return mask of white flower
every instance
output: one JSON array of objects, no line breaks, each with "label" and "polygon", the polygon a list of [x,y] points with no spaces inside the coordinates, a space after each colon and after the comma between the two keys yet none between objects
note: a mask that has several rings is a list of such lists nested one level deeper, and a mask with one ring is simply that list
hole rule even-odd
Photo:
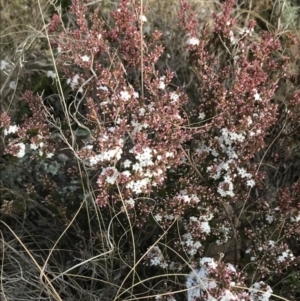
[{"label": "white flower", "polygon": [[123,171],[122,174],[123,175],[127,177],[130,177],[131,175],[130,171],[126,170],[127,171]]},{"label": "white flower", "polygon": [[140,108],[139,110],[139,114],[140,116],[144,116],[146,111],[145,108]]},{"label": "white flower", "polygon": [[25,153],[25,148],[26,148],[24,143],[19,143],[15,145],[19,147],[19,152],[17,153],[17,157],[20,158],[24,157]]},{"label": "white flower", "polygon": [[[220,300],[219,298],[219,301],[238,301],[237,297],[234,295],[233,294],[233,293],[226,289],[224,292],[224,296],[223,294]],[[240,301],[242,301],[241,299]]]},{"label": "white flower", "polygon": [[274,247],[275,245],[275,241],[272,240],[271,239],[268,243],[270,247]]},{"label": "white flower", "polygon": [[146,123],[143,124],[135,121],[136,120],[132,120],[131,123],[134,128],[133,132],[132,133],[133,135],[139,132],[144,128],[148,128],[149,125]]},{"label": "white flower", "polygon": [[172,152],[166,152],[165,157],[166,155],[166,158],[170,157],[173,158],[174,157],[174,153]]},{"label": "white flower", "polygon": [[203,112],[199,114],[198,119],[202,120],[206,117],[205,112],[204,114]]},{"label": "white flower", "polygon": [[105,86],[100,85],[100,86],[97,87],[97,90],[101,90],[107,92],[108,92],[108,88]]},{"label": "white flower", "polygon": [[13,90],[16,89],[16,85],[15,81],[10,81],[9,86],[9,88]]},{"label": "white flower", "polygon": [[55,155],[52,153],[47,153],[46,156],[47,158],[51,158]]},{"label": "white flower", "polygon": [[194,46],[199,45],[200,42],[199,39],[198,39],[194,37],[190,38],[189,38],[187,42],[188,45],[193,45]]},{"label": "white flower", "polygon": [[179,96],[176,92],[172,92],[171,94],[170,92],[170,99],[174,102],[178,101],[179,97]]},{"label": "white flower", "polygon": [[134,181],[130,181],[126,186],[126,188],[130,189],[135,193],[137,194],[142,193],[142,188],[146,188],[148,183],[150,182],[150,179],[148,178],[143,178],[145,179]]},{"label": "white flower", "polygon": [[162,216],[160,214],[156,214],[154,217],[157,222],[161,222],[162,220]]},{"label": "white flower", "polygon": [[131,197],[129,200],[125,200],[125,203],[131,208],[133,208],[135,204],[135,202]]},{"label": "white flower", "polygon": [[90,57],[89,57],[86,55],[82,56],[81,57],[82,61],[85,62],[89,62],[90,61]]},{"label": "white flower", "polygon": [[[217,266],[213,258],[202,258],[200,261],[201,268],[197,270],[191,272],[188,276],[186,282],[186,287],[188,290],[188,301],[191,301],[195,299],[200,297],[202,291],[207,291],[207,289],[214,288],[217,286],[216,282],[212,280],[207,278],[208,271],[207,270],[207,266],[210,268],[215,269]],[[212,299],[206,299],[212,301],[213,301],[217,300],[214,298]]]},{"label": "white flower", "polygon": [[139,165],[142,167],[150,166],[154,165],[153,161],[152,160],[153,156],[152,153],[152,149],[151,149],[148,147],[147,147],[142,151],[144,152],[136,154],[136,159],[139,161]]},{"label": "white flower", "polygon": [[127,101],[131,98],[131,95],[127,92],[129,91],[124,91],[126,90],[120,92],[120,96],[122,100]]},{"label": "white flower", "polygon": [[8,65],[9,67],[9,63],[4,60],[1,60],[0,63],[0,70],[5,70]]},{"label": "white flower", "polygon": [[156,266],[161,264],[161,262],[160,257],[155,257],[151,259],[151,261],[150,259],[151,265]]},{"label": "white flower", "polygon": [[[105,175],[106,177],[106,182],[110,184],[114,184],[116,181],[119,173],[117,169],[114,167],[107,167],[102,170],[101,175]],[[109,176],[107,175],[107,171],[113,171],[113,174]]]},{"label": "white flower", "polygon": [[284,262],[289,256],[292,261],[294,258],[294,256],[290,250],[287,250],[283,252],[277,259],[279,262]]},{"label": "white flower", "polygon": [[174,219],[174,215],[172,214],[168,215],[166,215],[166,218],[169,220],[173,220]]},{"label": "white flower", "polygon": [[19,127],[16,125],[12,125],[14,126],[9,126],[9,127],[8,129],[4,129],[4,134],[5,136],[12,133],[16,133],[18,131]]},{"label": "white flower", "polygon": [[74,89],[78,84],[79,83],[78,79],[80,78],[78,74],[77,74],[72,78],[67,80],[67,83],[70,84],[71,87],[74,91]]},{"label": "white flower", "polygon": [[126,159],[123,164],[124,164],[125,169],[126,168],[129,168],[132,163],[130,160]]},{"label": "white flower", "polygon": [[251,187],[251,188],[255,186],[255,181],[252,179],[248,180],[247,181],[247,186]]},{"label": "white flower", "polygon": [[193,216],[191,216],[190,219],[193,223],[194,222],[198,221],[198,218],[197,218]]},{"label": "white flower", "polygon": [[142,15],[140,15],[140,18],[141,22],[144,22],[142,23],[147,22],[147,20],[146,16]]},{"label": "white flower", "polygon": [[256,101],[261,101],[262,100],[260,95],[257,91],[257,89],[253,89],[254,93],[255,91],[254,98]]},{"label": "white flower", "polygon": [[160,80],[158,88],[162,90],[164,90],[166,86],[164,82],[165,76],[164,76],[160,78]]},{"label": "white flower", "polygon": [[235,45],[238,41],[234,36],[233,32],[231,30],[229,33],[230,37],[230,41],[232,45]]},{"label": "white flower", "polygon": [[[224,182],[220,182],[217,190],[219,194],[223,197],[229,196],[234,197],[235,195],[233,191],[233,184],[232,182],[228,182],[227,180],[227,182],[223,181]],[[223,186],[226,182],[228,185],[229,186],[227,191],[223,190]]]},{"label": "white flower", "polygon": [[270,224],[273,222],[274,218],[275,217],[271,215],[267,215],[266,218],[267,222]]},{"label": "white flower", "polygon": [[56,78],[56,72],[55,74],[52,70],[48,70],[46,74],[47,77],[50,77],[54,79]]},{"label": "white flower", "polygon": [[93,149],[93,145],[86,145],[85,148],[89,150],[92,150]]},{"label": "white flower", "polygon": [[[252,285],[249,289],[250,294],[254,301],[268,301],[271,296],[272,292],[273,292],[270,286],[266,285],[265,284],[265,283],[261,281],[262,282],[257,283],[257,282]],[[266,292],[261,292],[261,291],[265,286]]]},{"label": "white flower", "polygon": [[30,144],[30,149],[35,150],[39,149],[38,148],[38,145],[34,144],[36,143],[31,143],[33,144]]},{"label": "white flower", "polygon": [[300,213],[297,213],[299,214],[295,217],[291,217],[291,221],[294,222],[299,222],[300,220]]},{"label": "white flower", "polygon": [[209,234],[211,231],[211,227],[210,227],[208,222],[201,222],[200,224],[203,232],[207,234]]}]

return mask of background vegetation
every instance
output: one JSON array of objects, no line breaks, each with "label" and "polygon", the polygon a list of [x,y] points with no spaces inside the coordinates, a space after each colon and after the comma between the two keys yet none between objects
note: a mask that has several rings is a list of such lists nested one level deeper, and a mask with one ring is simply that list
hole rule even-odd
[{"label": "background vegetation", "polygon": [[[73,1],[74,7],[70,9],[71,1],[30,0],[0,1],[1,38],[0,51],[1,71],[0,217],[1,299],[6,300],[213,300],[300,300],[299,242],[300,234],[300,3],[292,0],[212,1],[191,0],[186,2],[176,0],[114,1]],[[142,174],[152,174],[147,184]]]}]

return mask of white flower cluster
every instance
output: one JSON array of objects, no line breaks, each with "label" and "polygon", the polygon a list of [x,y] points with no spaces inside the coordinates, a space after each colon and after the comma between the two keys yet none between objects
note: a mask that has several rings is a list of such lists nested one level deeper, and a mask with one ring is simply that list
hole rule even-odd
[{"label": "white flower cluster", "polygon": [[158,213],[155,216],[154,214],[154,218],[158,223],[163,221],[163,219],[170,220],[174,220],[174,218],[175,218],[173,214],[166,214],[162,215]]},{"label": "white flower cluster", "polygon": [[239,38],[235,37],[233,32],[231,29],[229,33],[229,38],[232,45],[236,45],[238,43],[239,39],[243,37],[248,35],[251,36],[253,31],[254,31],[253,27],[250,31],[248,28],[245,27],[243,28],[239,31],[239,35],[242,37]]},{"label": "white flower cluster", "polygon": [[165,76],[161,76],[163,77],[160,77],[160,79],[158,87],[159,89],[164,90],[166,86],[164,80],[165,80]]},{"label": "white flower cluster", "polygon": [[[137,194],[142,193],[142,189],[146,189],[148,184],[151,182],[151,178],[153,175],[148,168],[148,166],[152,166],[154,165],[153,158],[153,154],[152,150],[148,147],[147,147],[140,153],[136,153],[135,156],[137,162],[132,165],[132,169],[142,178],[135,181],[130,181],[126,186],[126,188],[130,189],[135,193]],[[126,160],[128,165],[132,163],[128,160]],[[130,152],[134,152],[133,148]]]},{"label": "white flower cluster", "polygon": [[149,127],[150,126],[146,123],[140,123],[134,120],[133,121],[132,119],[131,124],[134,128],[132,132],[131,133],[133,136],[142,131],[142,129],[145,129]]},{"label": "white flower cluster", "polygon": [[56,78],[56,73],[51,70],[49,70],[46,72],[46,76],[48,77],[52,77],[50,78],[54,79]]},{"label": "white flower cluster", "polygon": [[126,102],[131,99],[132,95],[134,98],[138,98],[139,97],[139,93],[133,90],[132,86],[131,88],[131,92],[128,92],[128,87],[124,87],[124,90],[120,92],[120,98],[124,101]]},{"label": "white flower cluster", "polygon": [[[103,174],[106,178],[106,182],[110,184],[115,184],[117,180],[117,178],[119,174],[118,170],[114,167],[110,166],[111,167],[103,168],[101,174],[102,176]],[[108,174],[109,172],[109,176]]]},{"label": "white flower cluster", "polygon": [[126,188],[131,189],[133,193],[139,194],[143,192],[142,188],[143,189],[146,189],[148,184],[150,183],[150,179],[148,178],[144,178],[139,180],[133,181],[133,180],[129,182],[126,186]]},{"label": "white flower cluster", "polygon": [[199,45],[200,42],[199,39],[195,38],[196,37],[192,37],[188,39],[187,44],[190,45],[195,46]]},{"label": "white flower cluster", "polygon": [[293,217],[291,217],[291,221],[294,222],[299,222],[300,220],[300,212],[297,213],[299,214]]},{"label": "white flower cluster", "polygon": [[19,147],[19,151],[16,156],[19,158],[21,158],[25,156],[26,151],[26,147],[24,143],[16,143],[18,144],[14,144]]},{"label": "white flower cluster", "polygon": [[199,228],[201,229],[203,233],[208,234],[210,234],[211,230],[211,228],[209,224],[209,221],[213,218],[213,214],[209,214],[211,215],[202,215],[198,218],[193,216],[190,217],[190,223],[197,223]]},{"label": "white flower cluster", "polygon": [[[39,155],[42,156],[43,156],[44,153],[42,149],[43,149],[44,145],[44,142],[41,142],[37,144],[33,143],[30,144],[30,149],[33,150],[39,150]],[[46,156],[47,158],[51,158],[55,155],[52,153],[47,153]],[[43,138],[40,136],[39,134],[39,138]]]},{"label": "white flower cluster", "polygon": [[106,151],[101,152],[101,153],[96,155],[89,158],[89,165],[92,166],[93,166],[99,163],[100,162],[109,161],[115,159],[119,160],[120,159],[123,152],[122,148],[124,144],[124,140],[120,138],[119,142],[119,146],[116,147],[116,148]]},{"label": "white flower cluster", "polygon": [[[106,182],[110,184],[114,184],[117,182],[118,176],[126,177],[127,181],[125,187],[135,194],[139,194],[148,189],[150,185],[157,186],[163,179],[164,169],[159,166],[154,167],[154,161],[153,156],[156,155],[157,162],[163,158],[157,154],[157,151],[146,146],[142,151],[138,151],[134,148],[130,150],[130,153],[134,154],[135,158],[135,163],[128,159],[124,160],[122,166],[126,169],[120,173],[115,167],[110,166],[103,169],[102,171],[101,178]],[[99,154],[89,157],[88,162],[90,166],[96,165],[100,162],[116,161],[120,160],[123,150],[124,140],[120,139],[117,147],[108,151],[104,151]],[[171,151],[165,155],[166,158],[174,155]],[[133,208],[134,204],[131,200],[127,205]],[[102,140],[106,141],[108,138],[103,136]]]},{"label": "white flower cluster", "polygon": [[230,237],[229,235],[230,231],[230,228],[229,227],[225,227],[223,224],[220,228],[220,230],[224,237],[222,239],[218,239],[216,240],[216,244],[219,245],[226,243]]},{"label": "white flower cluster", "polygon": [[0,63],[0,70],[4,70],[8,67],[6,66],[9,66],[9,63],[7,61],[3,60],[1,60]]},{"label": "white flower cluster", "polygon": [[[189,222],[188,226],[185,226],[185,230],[187,230],[190,228],[195,229],[195,228],[199,230],[199,233],[203,233],[205,236],[210,234],[211,232],[211,228],[209,224],[209,221],[213,218],[213,214],[212,213],[208,213],[206,214],[202,214],[198,217],[192,216],[189,218]],[[188,254],[192,256],[196,254],[202,246],[202,245],[199,240],[195,241],[191,233],[187,231],[182,237],[181,245],[182,245]],[[200,210],[204,208],[198,207],[196,209]]]},{"label": "white flower cluster", "polygon": [[147,19],[145,15],[140,15],[139,18],[142,23],[148,22],[147,21]]},{"label": "white flower cluster", "polygon": [[206,116],[206,114],[202,112],[198,115],[198,119],[203,120],[204,120],[204,119]]},{"label": "white flower cluster", "polygon": [[189,255],[194,256],[199,250],[202,246],[202,244],[198,241],[194,241],[192,237],[191,232],[190,234],[189,232],[182,235],[182,239],[181,243],[182,245],[186,250]]},{"label": "white flower cluster", "polygon": [[14,81],[10,81],[9,86],[9,88],[13,90],[16,89],[16,82]]},{"label": "white flower cluster", "polygon": [[120,94],[120,98],[125,101],[128,101],[131,97],[130,93],[128,91],[124,90],[125,91],[121,91]]},{"label": "white flower cluster", "polygon": [[176,198],[183,201],[184,202],[189,204],[192,203],[196,204],[200,202],[200,200],[197,195],[193,194],[189,195],[191,196],[188,195],[186,190],[181,190],[178,196],[176,196]]},{"label": "white flower cluster", "polygon": [[79,80],[80,76],[77,74],[75,75],[70,79],[67,80],[67,84],[71,84],[70,85],[73,91],[78,84],[79,84]]},{"label": "white flower cluster", "polygon": [[[234,187],[232,182],[232,178],[229,170],[230,164],[233,164],[238,157],[233,144],[237,142],[243,142],[245,139],[244,133],[239,134],[234,132],[229,131],[226,127],[221,130],[221,136],[214,138],[218,141],[223,152],[227,155],[229,159],[220,163],[215,167],[216,171],[211,177],[212,179],[217,180],[223,176],[223,181],[219,183],[218,189],[218,193],[223,197],[228,197],[226,196],[234,197]],[[255,181],[252,178],[251,174],[246,172],[245,168],[237,168],[238,173],[241,178],[247,178],[247,186],[252,187],[255,185]],[[199,154],[206,152],[211,153],[215,158],[219,155],[216,150],[206,146],[202,145],[195,151]],[[206,171],[210,172],[214,169],[214,166],[209,166]],[[227,185],[226,189],[224,189],[224,185]]]},{"label": "white flower cluster", "polygon": [[81,60],[84,62],[89,62],[90,61],[90,57],[86,55],[82,56],[81,55]]},{"label": "white flower cluster", "polygon": [[9,127],[8,129],[4,129],[4,134],[5,136],[10,134],[14,134],[14,133],[18,132],[19,128],[17,125],[12,125],[14,126],[9,126]]},{"label": "white flower cluster", "polygon": [[177,102],[179,99],[179,95],[175,92],[171,92],[170,94],[170,98],[172,102]]},{"label": "white flower cluster", "polygon": [[[215,288],[217,285],[215,281],[207,278],[208,274],[207,269],[207,267],[214,269],[217,269],[217,265],[214,259],[206,257],[205,257],[200,260],[200,269],[191,272],[188,276],[186,282],[186,286],[188,290],[188,301],[192,301],[196,299],[201,297],[202,291],[206,291],[209,289]],[[214,301],[217,299],[210,297],[209,301]]]},{"label": "white flower cluster", "polygon": [[143,151],[142,153],[137,153],[135,156],[138,162],[133,165],[133,170],[138,171],[142,171],[144,167],[150,166],[154,165],[154,162],[151,160],[153,159],[152,150],[148,147],[146,147]]},{"label": "white flower cluster", "polygon": [[210,153],[212,156],[217,157],[218,157],[219,153],[214,149],[203,144],[202,144],[195,150],[197,154],[201,155],[203,153]]},{"label": "white flower cluster", "polygon": [[135,204],[135,202],[133,198],[129,198],[131,199],[125,200],[125,204],[131,209],[134,208]]},{"label": "white flower cluster", "polygon": [[272,290],[270,286],[266,286],[264,282],[261,281],[261,282],[254,283],[249,289],[249,291],[253,301],[268,301],[271,296],[273,291]]},{"label": "white flower cluster", "polygon": [[[220,263],[216,261],[212,258],[205,257],[200,260],[200,269],[195,270],[190,273],[187,277],[186,284],[188,291],[188,301],[193,301],[197,298],[203,298],[203,294],[208,292],[212,289],[217,288],[217,283],[213,279],[209,278],[209,274],[208,269],[212,271],[218,271]],[[249,293],[243,292],[240,294],[233,292],[228,289],[224,289],[221,294],[217,299],[209,294],[205,300],[208,301],[244,301],[249,300],[249,296],[251,301],[268,301],[272,294],[272,289],[262,281],[254,284],[248,289]],[[228,263],[225,267],[226,270],[229,275],[235,275],[237,272],[232,264]],[[235,282],[231,282],[230,284],[233,288],[235,286]]]},{"label": "white flower cluster", "polygon": [[163,268],[167,268],[168,266],[160,249],[158,246],[152,246],[148,251],[145,257],[146,260],[149,260],[150,264],[150,266],[159,266]]},{"label": "white flower cluster", "polygon": [[260,95],[257,90],[258,89],[253,89],[254,93],[254,99],[257,101],[261,101],[262,100]]},{"label": "white flower cluster", "polygon": [[292,252],[290,251],[292,250],[287,249],[286,251],[282,252],[282,254],[277,258],[278,262],[283,262],[287,260],[288,259],[290,260],[288,261],[294,260],[295,257],[294,256]]},{"label": "white flower cluster", "polygon": [[223,128],[222,130],[221,128],[221,136],[216,138],[219,142],[222,149],[224,153],[226,153],[230,159],[237,159],[238,157],[236,153],[232,144],[236,142],[244,142],[245,138],[244,133],[239,134],[234,132],[229,131],[227,128]]}]

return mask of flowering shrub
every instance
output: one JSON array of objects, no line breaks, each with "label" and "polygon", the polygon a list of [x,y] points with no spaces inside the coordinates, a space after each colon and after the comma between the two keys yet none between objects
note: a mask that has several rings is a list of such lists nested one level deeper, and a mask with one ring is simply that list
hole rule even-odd
[{"label": "flowering shrub", "polygon": [[[112,13],[113,24],[106,24],[100,17],[97,9],[87,18],[88,7],[82,1],[74,0],[70,12],[77,22],[66,29],[59,15],[54,15],[48,29],[51,44],[56,55],[56,69],[48,74],[55,79],[59,69],[72,91],[72,97],[67,98],[61,93],[56,107],[48,107],[39,96],[27,91],[23,94],[31,112],[20,125],[13,125],[5,112],[1,116],[1,123],[7,143],[6,153],[18,157],[31,156],[45,160],[58,160],[72,163],[67,174],[75,181],[82,182],[82,188],[91,187],[93,201],[102,209],[105,232],[113,231],[113,244],[108,238],[106,246],[119,249],[119,263],[126,261],[129,272],[124,268],[118,278],[120,283],[111,300],[125,300],[128,292],[133,296],[142,293],[146,297],[142,287],[148,280],[157,300],[175,300],[185,286],[187,300],[269,300],[273,290],[266,280],[267,276],[278,275],[296,266],[299,254],[294,254],[295,243],[299,237],[300,215],[299,198],[299,178],[291,186],[279,188],[277,195],[268,198],[264,195],[271,174],[263,163],[278,159],[277,151],[272,147],[281,134],[289,136],[298,129],[300,98],[296,90],[283,106],[274,98],[280,80],[289,78],[288,69],[289,59],[282,55],[283,50],[276,33],[267,32],[255,36],[255,22],[251,21],[238,31],[233,13],[235,1],[225,0],[222,13],[213,15],[214,25],[213,30],[201,25],[187,3],[181,0],[177,25],[183,36],[185,52],[194,81],[190,89],[176,83],[182,81],[170,66],[164,65],[163,33],[156,30],[144,37],[143,27],[147,21],[147,13],[135,2],[122,0],[118,9]],[[53,183],[44,178],[43,184],[55,189]],[[275,132],[283,124],[289,133]],[[152,236],[149,242],[138,237],[149,235],[149,230]],[[67,155],[59,151],[64,148],[68,149]],[[151,268],[151,274],[145,271],[144,266]],[[162,278],[168,284],[162,285]]]}]

